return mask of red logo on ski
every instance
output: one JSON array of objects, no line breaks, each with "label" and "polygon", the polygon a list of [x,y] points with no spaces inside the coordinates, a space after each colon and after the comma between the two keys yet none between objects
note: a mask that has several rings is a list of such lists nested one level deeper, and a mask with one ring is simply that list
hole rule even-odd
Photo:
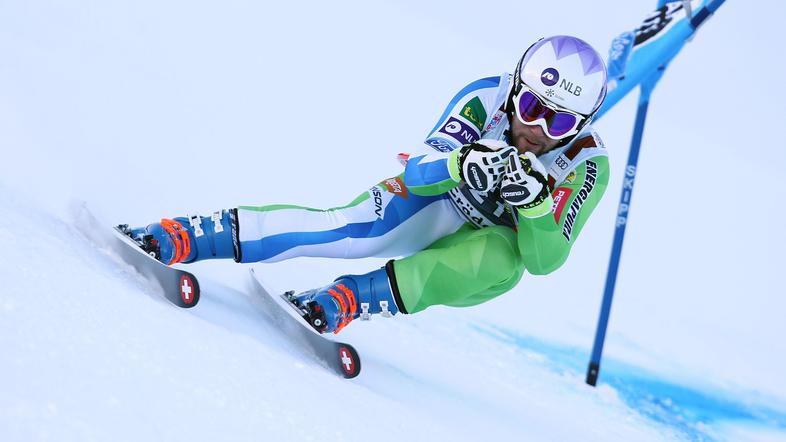
[{"label": "red logo on ski", "polygon": [[189,275],[182,275],[180,279],[179,286],[180,293],[182,301],[186,306],[190,306],[195,302],[196,298],[196,285],[193,280]]},{"label": "red logo on ski", "polygon": [[338,350],[338,355],[341,365],[342,369],[347,376],[348,377],[354,377],[356,370],[357,365],[355,359],[354,354],[348,347],[344,346],[340,346]]}]

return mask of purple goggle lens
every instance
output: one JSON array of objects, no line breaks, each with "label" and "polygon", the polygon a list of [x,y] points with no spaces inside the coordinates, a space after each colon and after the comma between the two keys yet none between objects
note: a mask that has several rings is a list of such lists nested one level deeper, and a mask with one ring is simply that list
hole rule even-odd
[{"label": "purple goggle lens", "polygon": [[560,139],[577,132],[578,125],[585,117],[573,113],[557,110],[547,105],[533,92],[525,87],[515,98],[517,115],[521,122],[528,125],[538,124],[538,120],[543,120],[545,123],[547,135],[555,139]]}]

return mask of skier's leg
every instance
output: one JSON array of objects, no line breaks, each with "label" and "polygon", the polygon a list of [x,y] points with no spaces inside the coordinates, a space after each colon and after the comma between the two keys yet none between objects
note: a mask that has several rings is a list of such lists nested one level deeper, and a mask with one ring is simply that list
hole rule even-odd
[{"label": "skier's leg", "polygon": [[386,317],[396,313],[415,313],[437,304],[460,307],[475,305],[491,299],[509,290],[520,280],[524,270],[518,251],[515,233],[507,227],[490,227],[477,230],[466,224],[462,229],[437,241],[426,249],[406,258],[389,262],[385,267],[363,275],[347,275],[340,277],[328,286],[306,292],[292,298],[294,303],[306,308],[308,312],[307,319],[321,332],[338,332],[351,321],[366,314],[381,313]]},{"label": "skier's leg", "polygon": [[399,186],[391,188],[384,184],[392,180],[387,180],[363,193],[346,206],[324,210],[285,205],[257,207],[240,206],[238,210],[238,220],[241,262],[274,262],[299,256],[344,258],[387,257],[411,254],[426,247],[438,239],[457,230],[464,222],[447,197],[443,195],[425,197],[409,193],[400,180],[395,183]]},{"label": "skier's leg", "polygon": [[475,230],[467,226],[460,230],[437,241],[427,249],[406,258],[394,261],[391,266],[396,288],[403,305],[399,305],[399,309],[406,313],[415,313],[437,304],[458,307],[472,306],[489,300],[507,291],[518,283],[523,274],[524,268],[518,250],[515,232],[506,227],[495,226]]},{"label": "skier's leg", "polygon": [[298,256],[352,258],[379,256],[389,257],[415,253],[438,239],[455,231],[463,224],[463,220],[444,195],[424,197],[409,193],[399,178],[392,178],[373,187],[346,206],[323,210],[289,205],[273,205],[260,207],[242,206],[237,209],[220,211],[209,217],[190,217],[167,220],[132,230],[137,237],[147,236],[153,243],[150,248],[159,250],[160,260],[168,264],[216,258],[234,258],[239,262],[274,262]]}]

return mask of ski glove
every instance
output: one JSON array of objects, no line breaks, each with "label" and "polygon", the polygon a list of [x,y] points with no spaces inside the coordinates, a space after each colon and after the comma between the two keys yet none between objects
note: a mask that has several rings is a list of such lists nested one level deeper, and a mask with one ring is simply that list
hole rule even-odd
[{"label": "ski glove", "polygon": [[512,206],[516,207],[523,216],[529,218],[537,218],[550,213],[553,205],[553,199],[549,191],[546,176],[546,169],[536,156],[529,151],[524,154],[511,156],[505,170],[505,174],[502,180],[500,191],[501,197]]},{"label": "ski glove", "polygon": [[461,148],[458,157],[459,170],[460,178],[472,188],[482,192],[489,192],[497,187],[504,173],[508,158],[516,153],[516,148],[508,145],[504,142],[498,140],[482,139],[477,142],[465,145]]}]

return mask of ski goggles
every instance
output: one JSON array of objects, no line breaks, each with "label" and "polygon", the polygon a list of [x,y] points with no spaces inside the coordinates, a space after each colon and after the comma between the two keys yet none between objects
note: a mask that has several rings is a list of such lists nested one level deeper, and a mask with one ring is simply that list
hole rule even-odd
[{"label": "ski goggles", "polygon": [[586,116],[547,104],[548,101],[542,98],[534,91],[522,83],[521,89],[513,98],[516,116],[524,125],[539,125],[548,137],[555,140],[560,140],[578,133]]}]

